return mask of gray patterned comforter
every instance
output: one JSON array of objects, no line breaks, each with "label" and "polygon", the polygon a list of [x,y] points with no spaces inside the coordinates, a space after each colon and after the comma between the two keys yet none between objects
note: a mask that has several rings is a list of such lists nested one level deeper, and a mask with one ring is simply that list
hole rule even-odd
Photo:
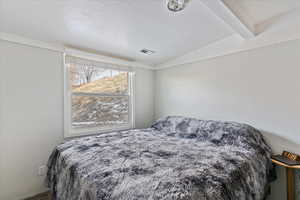
[{"label": "gray patterned comforter", "polygon": [[265,189],[268,184],[268,176],[272,166],[270,162],[271,149],[265,142],[260,132],[248,125],[230,122],[207,121],[181,117],[167,117],[154,123],[151,128],[116,132],[70,140],[58,145],[54,150],[48,161],[48,171],[46,181],[56,200],[196,200],[263,200],[265,193]]}]

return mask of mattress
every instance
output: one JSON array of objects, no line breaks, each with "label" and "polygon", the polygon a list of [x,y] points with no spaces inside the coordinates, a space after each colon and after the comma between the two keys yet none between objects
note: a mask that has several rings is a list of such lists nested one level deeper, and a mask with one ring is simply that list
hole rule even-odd
[{"label": "mattress", "polygon": [[272,165],[270,161],[271,150],[264,140],[260,132],[249,125],[232,122],[223,122],[171,116],[158,120],[149,128],[115,132],[68,140],[54,148],[48,162],[48,170],[46,182],[56,200],[161,200],[262,200],[265,195],[265,189],[269,182]]}]

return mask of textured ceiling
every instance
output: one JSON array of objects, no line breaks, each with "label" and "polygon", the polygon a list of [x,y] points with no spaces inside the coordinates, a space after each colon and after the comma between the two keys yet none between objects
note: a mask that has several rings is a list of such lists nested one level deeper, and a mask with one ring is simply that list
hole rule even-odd
[{"label": "textured ceiling", "polygon": [[[213,12],[208,9],[198,0],[191,0],[186,9],[178,13],[174,13],[167,10],[165,0],[49,0],[1,0],[0,24],[1,22],[0,31],[10,33],[16,34],[34,39],[63,44],[83,49],[87,49],[110,55],[131,59],[154,65],[164,62],[168,60],[204,46],[212,42],[223,38],[232,34],[233,32],[224,22],[216,17]],[[144,48],[154,50],[156,53],[152,55],[143,55],[139,51]]]},{"label": "textured ceiling", "polygon": [[[188,53],[230,36],[235,33],[236,29],[231,29],[229,21],[219,16],[219,10],[206,7],[203,0],[191,0],[183,11],[176,13],[170,12],[166,7],[166,0],[0,0],[0,32],[11,33],[37,40],[60,44],[90,52],[141,62],[153,66],[161,64]],[[212,0],[211,5],[218,5],[221,1],[254,33],[258,34],[264,32],[273,24],[283,19],[286,14],[300,7],[300,0]],[[144,55],[138,51],[145,48],[152,50],[157,53],[150,55]]]}]

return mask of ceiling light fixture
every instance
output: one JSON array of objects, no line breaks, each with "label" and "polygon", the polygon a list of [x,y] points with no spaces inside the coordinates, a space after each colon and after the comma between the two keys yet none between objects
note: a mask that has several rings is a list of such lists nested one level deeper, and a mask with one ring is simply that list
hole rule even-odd
[{"label": "ceiling light fixture", "polygon": [[147,49],[143,49],[141,50],[140,51],[140,52],[145,54],[150,55],[154,53],[155,53],[155,51]]},{"label": "ceiling light fixture", "polygon": [[183,10],[185,8],[186,4],[189,1],[187,0],[167,0],[167,6],[170,11],[177,12]]}]

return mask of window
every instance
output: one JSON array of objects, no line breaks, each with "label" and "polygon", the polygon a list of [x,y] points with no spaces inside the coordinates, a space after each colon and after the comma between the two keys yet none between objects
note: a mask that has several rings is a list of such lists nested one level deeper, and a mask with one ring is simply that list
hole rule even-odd
[{"label": "window", "polygon": [[66,56],[65,63],[65,76],[66,80],[65,95],[65,136],[69,137],[74,136],[99,133],[117,130],[121,130],[133,128],[134,124],[133,109],[133,73],[130,69],[109,64],[87,60],[70,56]]}]

